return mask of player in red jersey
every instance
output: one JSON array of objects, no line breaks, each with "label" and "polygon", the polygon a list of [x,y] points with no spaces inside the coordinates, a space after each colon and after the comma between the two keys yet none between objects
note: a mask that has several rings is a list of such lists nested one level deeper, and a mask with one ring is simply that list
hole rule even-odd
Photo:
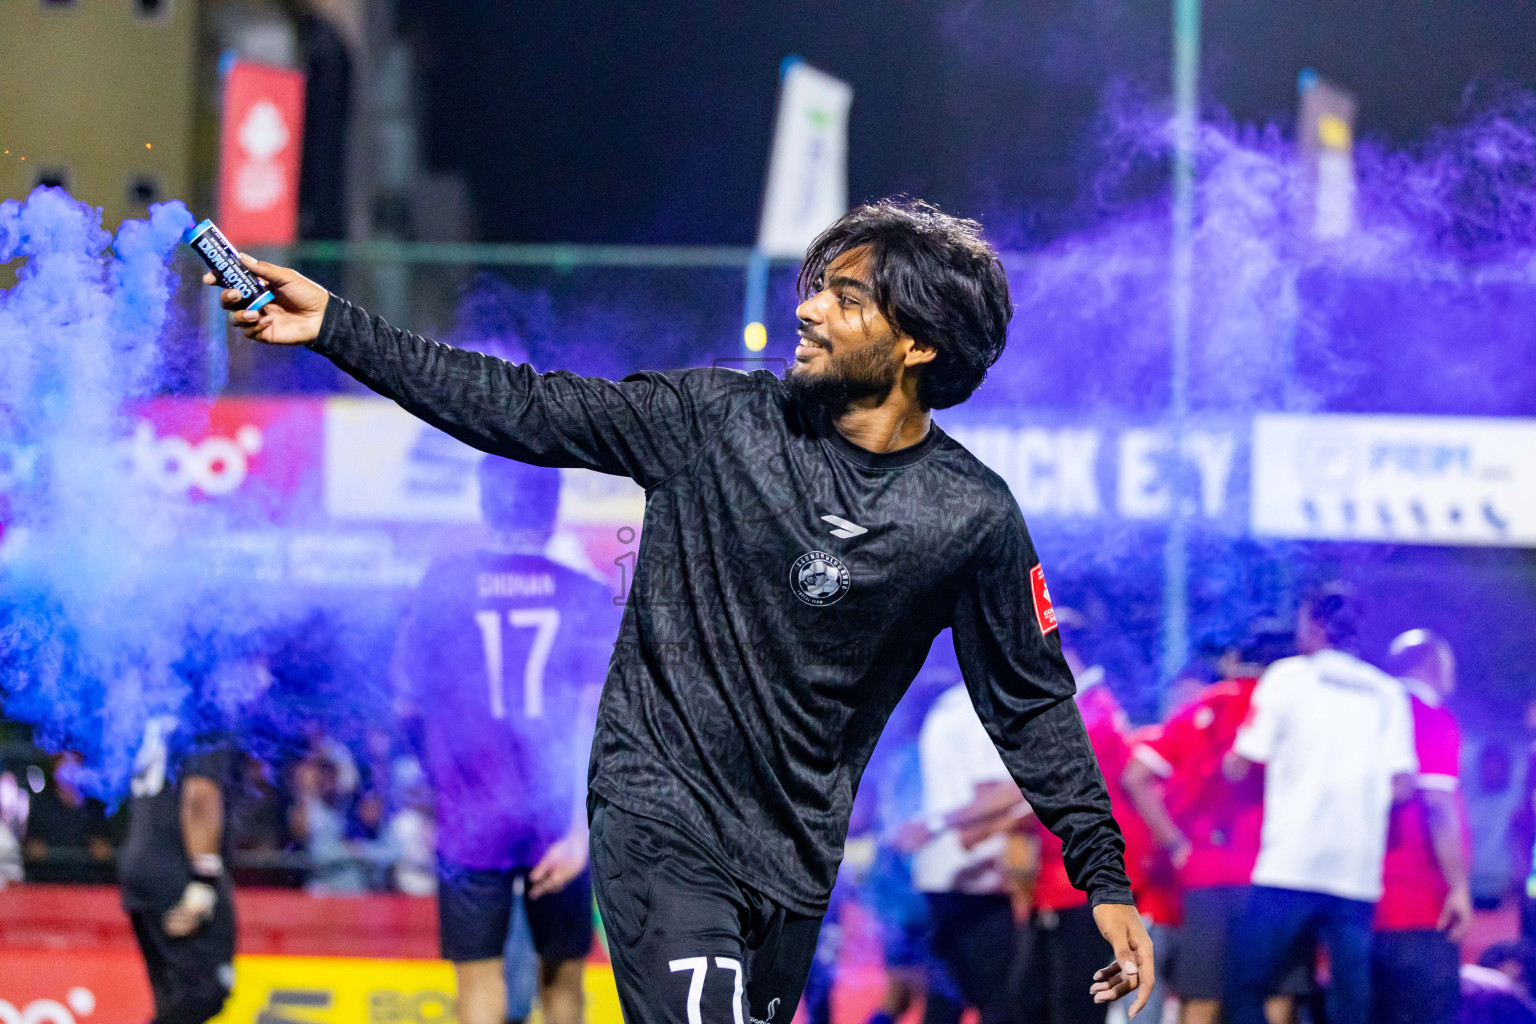
[{"label": "player in red jersey", "polygon": [[[1228,782],[1220,766],[1249,710],[1250,699],[1264,666],[1293,652],[1290,635],[1267,629],[1257,630],[1244,647],[1241,663],[1227,670],[1235,677],[1210,685],[1153,734],[1135,743],[1121,780],[1125,796],[1134,803],[1152,841],[1174,864],[1182,894],[1182,919],[1167,977],[1171,989],[1180,996],[1182,1024],[1212,1024],[1219,1019],[1231,917],[1241,905],[1259,851],[1263,812],[1263,775],[1256,771],[1239,783]],[[1311,961],[1303,954],[1278,990],[1297,995],[1310,984]],[[1265,1011],[1272,1022],[1290,1019],[1291,998],[1277,995]]]},{"label": "player in red jersey", "polygon": [[1125,764],[1111,791],[1117,803],[1116,812],[1125,836],[1127,868],[1142,916],[1159,929],[1174,929],[1180,924],[1182,916],[1182,884],[1169,852],[1158,844],[1122,781],[1138,747],[1156,743],[1164,728],[1155,724],[1135,728],[1126,738],[1127,750]]},{"label": "player in red jersey", "polygon": [[[1071,885],[1064,862],[1061,841],[1035,819],[1040,845],[1038,878],[1034,895],[1048,1018],[1052,1024],[1101,1024],[1106,1020],[1107,1006],[1084,999],[1073,979],[1103,959],[1104,943],[1097,930],[1085,894]],[[1120,704],[1105,682],[1103,666],[1087,666],[1070,635],[1063,635],[1063,652],[1077,679],[1076,701],[1107,786],[1114,815],[1124,835],[1126,868],[1144,918],[1149,908],[1140,904],[1146,893],[1146,876],[1142,869],[1152,848],[1152,840],[1117,783],[1130,756],[1130,726]],[[1065,633],[1086,628],[1084,618],[1072,608],[1058,608],[1056,613]],[[1155,990],[1148,998],[1148,1019],[1160,1019],[1160,994]]]},{"label": "player in red jersey", "polygon": [[[1071,885],[1064,863],[1062,844],[1049,830],[1039,826],[1040,866],[1035,897],[1047,991],[1046,998],[1051,1024],[1104,1024],[1108,1007],[1086,999],[1076,981],[1083,970],[1103,962],[1104,943],[1095,926],[1085,893]],[[1125,738],[1127,728],[1124,713],[1103,680],[1103,669],[1076,672],[1078,688],[1077,701],[1092,746],[1109,787],[1116,820],[1127,832],[1123,800],[1117,800],[1117,779],[1130,753]],[[1131,873],[1130,841],[1127,835],[1126,872]]]},{"label": "player in red jersey", "polygon": [[1410,698],[1419,770],[1415,797],[1395,806],[1390,819],[1381,901],[1377,905],[1372,959],[1373,975],[1372,1021],[1378,1024],[1449,1024],[1458,1018],[1460,945],[1472,921],[1464,816],[1459,789],[1460,728],[1444,701],[1455,689],[1455,658],[1447,641],[1427,630],[1415,629],[1398,636],[1390,646],[1387,668],[1400,678]]}]

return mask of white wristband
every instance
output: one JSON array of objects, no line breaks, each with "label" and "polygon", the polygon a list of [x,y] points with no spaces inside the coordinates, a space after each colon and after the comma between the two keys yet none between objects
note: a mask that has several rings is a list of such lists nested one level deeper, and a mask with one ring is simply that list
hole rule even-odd
[{"label": "white wristband", "polygon": [[217,854],[199,854],[191,857],[191,866],[193,874],[200,878],[217,878],[223,874],[223,864],[221,856]]}]

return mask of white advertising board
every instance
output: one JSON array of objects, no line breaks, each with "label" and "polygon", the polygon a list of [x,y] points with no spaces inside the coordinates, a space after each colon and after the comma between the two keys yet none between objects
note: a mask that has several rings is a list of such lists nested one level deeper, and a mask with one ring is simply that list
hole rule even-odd
[{"label": "white advertising board", "polygon": [[324,439],[324,501],[327,514],[333,519],[408,522],[474,522],[479,520],[477,466],[482,454],[410,415],[394,403],[368,398],[334,398],[326,401]]},{"label": "white advertising board", "polygon": [[[335,520],[407,523],[474,523],[480,520],[477,467],[484,455],[407,413],[392,402],[363,397],[329,398],[324,413],[324,503],[327,516]],[[563,526],[639,524],[644,512],[644,491],[630,479],[581,470],[563,470],[560,521]]]},{"label": "white advertising board", "polygon": [[1536,420],[1428,416],[1259,414],[1253,421],[1251,524],[1253,534],[1278,537],[1456,545],[1536,546]]}]

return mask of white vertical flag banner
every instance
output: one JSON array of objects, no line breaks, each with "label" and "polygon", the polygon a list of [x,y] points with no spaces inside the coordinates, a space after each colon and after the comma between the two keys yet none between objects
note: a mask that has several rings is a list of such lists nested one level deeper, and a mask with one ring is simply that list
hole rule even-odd
[{"label": "white vertical flag banner", "polygon": [[1310,177],[1312,208],[1312,235],[1320,241],[1340,239],[1350,234],[1356,226],[1356,182],[1352,151],[1357,102],[1352,95],[1308,71],[1301,76],[1301,106],[1299,120],[1299,142],[1303,160]]},{"label": "white vertical flag banner", "polygon": [[818,234],[848,210],[847,161],[847,125],[853,90],[849,85],[802,62],[793,64],[783,77],[757,249],[768,257],[800,257]]}]

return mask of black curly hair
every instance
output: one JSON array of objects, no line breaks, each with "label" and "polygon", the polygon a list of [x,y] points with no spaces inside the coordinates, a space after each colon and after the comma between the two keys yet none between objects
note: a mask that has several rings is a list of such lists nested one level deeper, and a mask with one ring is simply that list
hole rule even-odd
[{"label": "black curly hair", "polygon": [[1352,585],[1344,581],[1335,580],[1325,583],[1313,590],[1304,603],[1302,609],[1323,631],[1330,647],[1343,650],[1351,650],[1357,638],[1362,609],[1358,593]]},{"label": "black curly hair", "polygon": [[558,512],[561,489],[560,470],[531,465],[496,456],[485,456],[479,467],[480,500],[483,518],[494,530],[523,531],[546,537],[553,533]]},{"label": "black curly hair", "polygon": [[889,199],[855,208],[822,233],[809,247],[797,281],[802,299],[814,293],[829,264],[859,247],[867,249],[875,301],[886,319],[911,338],[936,350],[937,357],[922,368],[917,397],[924,408],[947,408],[970,398],[1006,345],[1006,329],[1013,313],[1008,282],[996,251],[983,239],[979,222],[951,216],[922,201]]}]

